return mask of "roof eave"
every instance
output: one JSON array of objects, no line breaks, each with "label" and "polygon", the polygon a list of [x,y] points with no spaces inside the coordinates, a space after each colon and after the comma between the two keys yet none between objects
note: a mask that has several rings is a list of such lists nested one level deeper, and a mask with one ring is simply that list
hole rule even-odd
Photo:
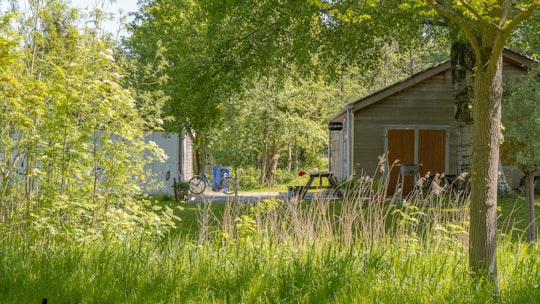
[{"label": "roof eave", "polygon": [[[348,111],[356,112],[395,94],[422,82],[438,74],[451,69],[451,64],[449,59],[448,59],[428,68],[392,85],[384,88],[369,95],[354,101],[350,103],[329,118],[329,121],[335,120],[346,113]],[[538,62],[529,57],[506,48],[503,52],[503,55],[506,60],[520,67],[529,69]]]}]

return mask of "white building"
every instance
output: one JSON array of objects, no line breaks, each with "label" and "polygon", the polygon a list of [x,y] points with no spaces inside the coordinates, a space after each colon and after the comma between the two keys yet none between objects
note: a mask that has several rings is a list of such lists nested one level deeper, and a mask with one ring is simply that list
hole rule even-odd
[{"label": "white building", "polygon": [[169,133],[158,131],[156,131],[146,137],[144,141],[148,142],[153,141],[162,149],[163,149],[168,158],[164,163],[157,161],[149,165],[153,173],[157,174],[157,180],[160,184],[159,188],[150,190],[149,193],[163,193],[172,194],[173,179],[188,181],[193,175],[193,147],[191,139],[187,136],[180,136],[176,133]]}]

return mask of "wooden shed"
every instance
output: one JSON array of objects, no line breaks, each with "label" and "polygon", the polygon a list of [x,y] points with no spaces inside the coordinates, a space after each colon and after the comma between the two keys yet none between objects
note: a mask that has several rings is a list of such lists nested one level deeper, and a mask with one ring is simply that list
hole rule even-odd
[{"label": "wooden shed", "polygon": [[[454,103],[450,60],[446,60],[399,82],[351,103],[330,118],[330,124],[342,123],[342,130],[331,130],[329,138],[330,152],[330,169],[340,178],[345,179],[354,174],[362,174],[373,175],[378,169],[379,157],[387,152],[386,169],[397,158],[401,164],[423,164],[420,168],[421,177],[427,172],[454,175],[458,174],[456,158],[455,107]],[[506,49],[503,54],[503,78],[505,82],[518,79],[525,75],[534,62],[529,58]],[[389,193],[394,190],[399,169],[394,168],[390,174]],[[408,182],[411,189],[413,182]]]}]

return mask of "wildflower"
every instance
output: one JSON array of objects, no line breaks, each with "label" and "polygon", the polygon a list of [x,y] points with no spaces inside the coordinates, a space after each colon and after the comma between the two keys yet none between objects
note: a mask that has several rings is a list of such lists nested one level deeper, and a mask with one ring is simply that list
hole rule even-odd
[{"label": "wildflower", "polygon": [[115,61],[113,56],[110,54],[105,53],[103,52],[98,53],[101,55],[106,59],[110,61]]}]

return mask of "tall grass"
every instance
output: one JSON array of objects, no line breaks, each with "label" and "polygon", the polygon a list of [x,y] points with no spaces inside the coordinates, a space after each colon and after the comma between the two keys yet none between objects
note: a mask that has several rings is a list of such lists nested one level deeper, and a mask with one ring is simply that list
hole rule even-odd
[{"label": "tall grass", "polygon": [[[45,297],[52,303],[492,303],[491,291],[481,288],[471,280],[467,259],[468,201],[459,193],[448,190],[443,193],[430,189],[413,193],[403,201],[387,198],[384,186],[373,192],[369,181],[351,190],[342,202],[321,197],[307,203],[273,199],[245,204],[228,204],[221,215],[213,214],[210,201],[200,205],[197,218],[200,226],[195,241],[182,234],[158,240],[128,239],[124,241],[81,243],[45,243],[38,240],[6,238],[0,248],[0,303],[39,303]],[[498,251],[499,261],[500,303],[537,303],[540,298],[540,249],[536,246],[513,242],[511,236],[505,235],[500,238]]]}]

